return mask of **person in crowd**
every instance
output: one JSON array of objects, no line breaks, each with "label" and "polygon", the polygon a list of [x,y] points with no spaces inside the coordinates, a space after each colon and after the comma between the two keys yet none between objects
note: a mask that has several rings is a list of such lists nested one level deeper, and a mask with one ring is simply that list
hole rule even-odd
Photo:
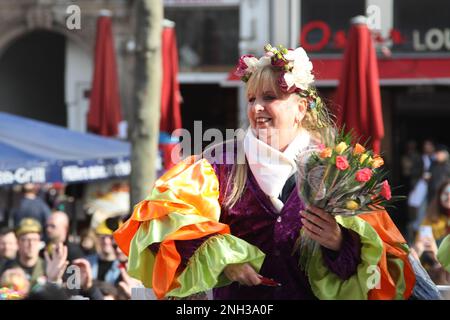
[{"label": "person in crowd", "polygon": [[428,182],[428,201],[430,202],[436,195],[438,189],[446,179],[450,178],[450,165],[448,148],[444,145],[437,145],[434,156],[434,160],[430,167],[430,172],[431,176]]},{"label": "person in crowd", "polygon": [[37,284],[41,284],[45,282],[46,278],[45,273],[45,261],[39,257],[39,252],[42,247],[41,238],[42,227],[38,221],[32,218],[23,218],[21,221],[16,230],[16,234],[18,241],[18,252],[15,260],[11,260],[6,263],[5,270],[16,267],[22,268],[25,272],[30,282],[31,288]]},{"label": "person in crowd", "polygon": [[435,284],[440,285],[450,285],[450,275],[445,269],[440,262],[438,258],[438,247],[435,239],[431,236],[432,237],[418,237],[414,246],[415,251],[421,262],[423,266],[428,273],[431,279]]},{"label": "person in crowd", "polygon": [[84,254],[81,248],[78,244],[70,242],[68,239],[69,229],[69,220],[68,215],[64,212],[60,211],[56,211],[51,214],[47,220],[46,227],[47,243],[46,250],[50,250],[54,244],[63,243],[68,249],[68,259],[70,262],[76,259],[84,257]]},{"label": "person in crowd", "polygon": [[[299,152],[324,143],[324,132],[335,131],[325,106],[313,85],[312,65],[302,47],[294,50],[277,49],[266,46],[266,54],[259,59],[249,55],[241,57],[237,73],[247,84],[247,113],[250,126],[243,136],[207,149],[200,155],[189,157],[174,167],[158,180],[149,197],[135,206],[134,215],[114,233],[118,245],[129,258],[128,267],[129,275],[142,281],[145,287],[152,288],[159,299],[190,297],[212,289],[214,299],[390,299],[395,292],[400,292],[399,298],[408,298],[412,292],[414,278],[407,252],[397,248],[404,248],[405,241],[384,210],[352,218],[353,225],[341,225],[331,214],[313,206],[306,207],[296,189],[296,158]],[[390,271],[380,263],[382,277],[379,289],[367,287],[368,272],[364,265],[376,265],[387,250],[399,263],[401,270]],[[299,267],[299,254],[293,249],[301,228],[321,248],[310,255],[308,265],[304,268]],[[396,287],[394,279],[401,276],[405,287]],[[257,157],[253,147],[259,148],[261,157]]]},{"label": "person in crowd", "polygon": [[37,185],[30,183],[26,183],[28,184],[23,185],[23,196],[17,208],[13,209],[13,213],[14,225],[18,226],[21,220],[25,218],[32,218],[38,221],[41,226],[45,226],[47,220],[51,213],[51,211],[49,207],[42,198],[37,196]]},{"label": "person in crowd", "polygon": [[413,243],[422,222],[425,217],[428,204],[428,183],[431,178],[431,174],[430,169],[434,159],[435,143],[430,139],[428,139],[423,142],[421,157],[416,158],[411,170],[411,185],[412,189],[408,196],[408,213],[409,221],[407,226],[409,243]]},{"label": "person in crowd", "polygon": [[70,203],[69,198],[65,193],[65,185],[62,183],[54,183],[49,186],[49,187],[45,195],[47,203],[52,210],[59,211],[68,212],[66,211],[70,209],[69,206]]},{"label": "person in crowd", "polygon": [[439,245],[442,240],[450,233],[450,178],[448,178],[441,183],[437,191],[428,208],[426,217],[423,221],[422,225],[431,226],[432,228],[433,235]]},{"label": "person in crowd", "polygon": [[87,229],[83,229],[80,233],[80,246],[83,252],[84,256],[87,256],[92,255],[96,253],[96,249],[98,245],[97,242],[97,237],[95,233],[95,231],[90,228],[85,228]]},{"label": "person in crowd", "polygon": [[97,253],[86,257],[92,267],[93,279],[103,281],[114,284],[117,284],[120,278],[120,270],[119,268],[120,262],[117,258],[116,251],[114,245],[113,233],[114,229],[111,229],[106,220],[101,223],[95,230],[98,245],[97,248]]},{"label": "person in crowd", "polygon": [[402,181],[403,181],[402,185],[405,185],[407,194],[410,191],[411,187],[415,184],[417,177],[412,177],[413,171],[416,164],[420,162],[421,156],[417,149],[417,143],[413,140],[409,140],[406,145],[405,152],[401,158],[401,165]]},{"label": "person in crowd", "polygon": [[14,260],[16,257],[18,249],[18,244],[16,236],[13,229],[5,227],[0,229],[0,275],[5,265],[8,260]]}]

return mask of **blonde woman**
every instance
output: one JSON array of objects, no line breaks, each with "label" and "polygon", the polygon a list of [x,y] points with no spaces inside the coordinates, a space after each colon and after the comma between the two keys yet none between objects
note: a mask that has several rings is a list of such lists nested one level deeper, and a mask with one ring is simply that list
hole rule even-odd
[{"label": "blonde woman", "polygon": [[[308,147],[321,143],[323,132],[334,130],[325,106],[315,90],[311,63],[303,48],[290,50],[268,46],[260,60],[250,55],[241,57],[236,74],[246,83],[248,103],[248,118],[250,125],[243,138],[229,141],[204,151],[203,156],[190,157],[176,166],[157,181],[151,195],[136,206],[133,215],[115,234],[116,241],[129,258],[128,271],[130,275],[141,280],[146,287],[152,287],[158,298],[184,298],[212,289],[214,299],[366,299],[371,297],[392,298],[389,283],[396,283],[381,271],[383,290],[369,281],[386,253],[383,244],[387,233],[380,237],[364,219],[356,218],[346,225],[337,222],[334,217],[318,208],[306,208],[296,189],[296,155]],[[299,267],[299,255],[293,252],[294,244],[302,227],[310,237],[322,246],[305,268]],[[400,293],[407,297],[412,289],[409,277]],[[403,277],[403,267],[396,274]],[[399,254],[404,261],[407,254]]]}]

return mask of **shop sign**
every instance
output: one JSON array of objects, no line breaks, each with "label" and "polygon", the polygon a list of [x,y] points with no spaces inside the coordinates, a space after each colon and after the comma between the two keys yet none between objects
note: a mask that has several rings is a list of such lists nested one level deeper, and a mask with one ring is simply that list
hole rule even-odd
[{"label": "shop sign", "polygon": [[[443,29],[432,28],[426,31],[414,30],[413,29],[411,37],[406,36],[405,34],[395,28],[391,29],[387,38],[383,38],[379,33],[374,32],[374,39],[376,43],[382,44],[387,42],[391,42],[393,46],[398,45],[403,45],[408,39],[412,39],[412,47],[414,51],[422,52],[427,51],[441,51],[445,50],[450,51],[450,29],[447,28]],[[300,38],[300,42],[305,50],[311,52],[318,52],[323,50],[331,45],[334,49],[343,50],[345,47],[347,40],[347,32],[343,30],[338,30],[333,33],[330,27],[326,22],[320,20],[317,20],[306,23],[302,28]],[[321,38],[312,44],[308,39],[311,32],[316,32],[321,30]]]}]

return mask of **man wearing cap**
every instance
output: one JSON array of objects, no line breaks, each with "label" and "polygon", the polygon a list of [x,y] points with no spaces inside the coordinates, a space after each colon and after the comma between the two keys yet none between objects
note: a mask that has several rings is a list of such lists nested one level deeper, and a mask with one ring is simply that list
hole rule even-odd
[{"label": "man wearing cap", "polygon": [[120,276],[119,261],[117,258],[114,244],[113,233],[116,227],[112,226],[109,219],[105,220],[95,230],[98,242],[97,253],[86,257],[92,268],[93,279],[103,281],[115,284],[119,281]]},{"label": "man wearing cap", "polygon": [[16,230],[16,235],[18,239],[18,247],[19,247],[17,256],[15,260],[11,260],[7,262],[5,269],[16,267],[19,267],[23,269],[27,275],[30,281],[32,287],[36,284],[45,281],[45,263],[43,259],[39,257],[39,252],[41,248],[41,236],[42,228],[39,222],[32,218],[23,218],[20,222]]}]

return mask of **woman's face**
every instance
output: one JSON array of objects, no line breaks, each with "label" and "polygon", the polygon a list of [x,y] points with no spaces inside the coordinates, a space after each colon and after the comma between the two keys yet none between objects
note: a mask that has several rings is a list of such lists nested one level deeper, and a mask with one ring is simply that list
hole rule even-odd
[{"label": "woman's face", "polygon": [[448,184],[443,190],[440,196],[440,199],[442,206],[448,209],[450,209],[450,184]]},{"label": "woman's face", "polygon": [[278,94],[272,90],[267,89],[257,93],[248,93],[248,116],[251,127],[254,131],[256,136],[261,140],[282,152],[295,137],[298,133],[301,121],[306,110],[306,100],[300,97],[296,94]]}]

